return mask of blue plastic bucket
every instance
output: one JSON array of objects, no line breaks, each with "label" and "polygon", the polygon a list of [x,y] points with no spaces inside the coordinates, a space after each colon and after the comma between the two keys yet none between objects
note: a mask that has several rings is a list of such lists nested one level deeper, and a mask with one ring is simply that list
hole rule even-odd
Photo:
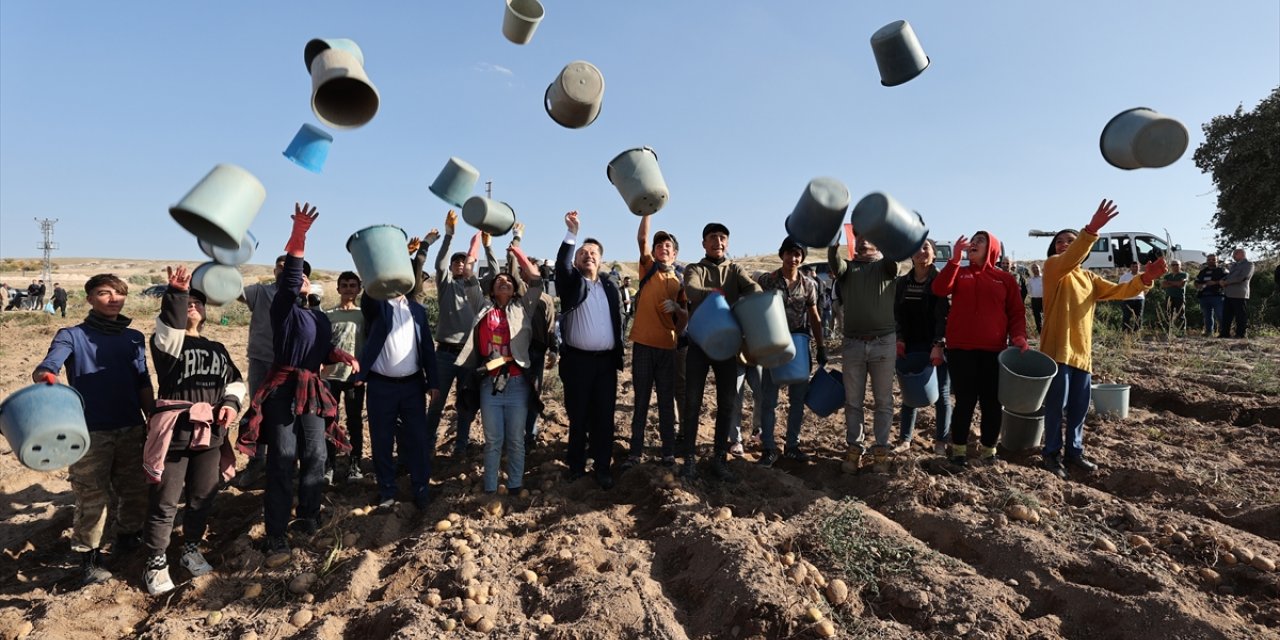
[{"label": "blue plastic bucket", "polygon": [[769,369],[770,374],[775,383],[779,385],[785,385],[798,384],[809,379],[810,373],[810,347],[811,335],[802,333],[792,333],[791,337],[795,348],[795,355],[786,364]]},{"label": "blue plastic bucket", "polygon": [[346,245],[363,283],[365,293],[377,300],[386,300],[411,292],[415,283],[412,262],[406,252],[407,235],[402,228],[392,225],[375,225],[356,232],[350,236]]},{"label": "blue plastic bucket", "polygon": [[321,173],[329,152],[333,139],[332,135],[311,124],[303,124],[284,152],[284,156],[302,168],[317,174]]},{"label": "blue plastic bucket", "polygon": [[903,404],[908,407],[917,408],[924,408],[932,405],[938,400],[939,392],[936,370],[930,362],[930,354],[926,352],[914,352],[896,360],[896,367]]},{"label": "blue plastic bucket", "polygon": [[805,401],[806,406],[816,415],[820,417],[828,417],[838,411],[845,404],[845,392],[840,371],[823,368],[819,368],[811,378]]},{"label": "blue plastic bucket", "polygon": [[729,305],[722,294],[712,293],[699,305],[690,318],[688,328],[689,338],[713,360],[722,361],[736,358],[742,346],[742,332]]},{"label": "blue plastic bucket", "polygon": [[23,388],[12,394],[0,406],[0,430],[23,465],[39,471],[52,471],[71,465],[80,459],[89,449],[90,439],[84,415],[83,399],[75,389],[61,384],[51,385],[40,383]]}]

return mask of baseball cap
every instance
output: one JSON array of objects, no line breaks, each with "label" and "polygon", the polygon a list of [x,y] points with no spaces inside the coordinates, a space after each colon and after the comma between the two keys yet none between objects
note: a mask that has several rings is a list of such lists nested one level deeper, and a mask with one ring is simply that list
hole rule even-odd
[{"label": "baseball cap", "polygon": [[722,233],[728,236],[730,235],[727,226],[717,222],[712,222],[703,227],[702,236],[704,239],[709,235],[717,232]]}]

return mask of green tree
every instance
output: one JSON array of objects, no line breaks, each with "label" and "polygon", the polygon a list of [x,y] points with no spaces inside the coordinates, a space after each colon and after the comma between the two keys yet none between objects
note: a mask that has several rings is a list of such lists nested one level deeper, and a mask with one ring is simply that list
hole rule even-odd
[{"label": "green tree", "polygon": [[1194,162],[1203,172],[1211,174],[1218,192],[1217,208],[1213,220],[1220,250],[1238,244],[1271,252],[1280,242],[1280,121],[1280,87],[1277,87],[1251,111],[1244,111],[1242,104],[1230,115],[1217,116],[1202,126],[1206,139],[1195,151]]}]

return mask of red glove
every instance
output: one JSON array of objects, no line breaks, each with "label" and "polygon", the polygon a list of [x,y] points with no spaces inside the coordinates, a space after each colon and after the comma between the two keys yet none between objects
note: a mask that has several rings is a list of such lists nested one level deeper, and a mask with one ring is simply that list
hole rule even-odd
[{"label": "red glove", "polygon": [[1166,273],[1167,269],[1166,263],[1163,257],[1145,265],[1143,273],[1142,280],[1145,285],[1149,286]]},{"label": "red glove", "polygon": [[1093,215],[1089,224],[1085,226],[1084,230],[1094,235],[1098,235],[1100,229],[1118,215],[1118,208],[1114,205],[1113,201],[1103,199],[1098,208]]},{"label": "red glove", "polygon": [[1011,342],[1014,346],[1019,348],[1021,352],[1025,352],[1029,349],[1029,345],[1025,337],[1018,336],[1013,338]]},{"label": "red glove", "polygon": [[43,382],[48,385],[55,385],[59,383],[57,376],[53,372],[43,371],[38,375],[39,381]]},{"label": "red glove", "polygon": [[905,358],[906,352],[906,345],[904,341],[897,341],[896,346],[896,356],[900,359]]},{"label": "red glove", "polygon": [[944,347],[937,345],[931,349],[930,356],[930,361],[933,367],[940,367],[945,361],[944,354]]},{"label": "red glove", "polygon": [[299,205],[295,202],[295,212],[291,217],[293,221],[293,225],[290,237],[285,247],[286,254],[299,257],[303,255],[305,246],[305,238],[307,232],[318,216],[318,212],[316,208],[306,203]]}]

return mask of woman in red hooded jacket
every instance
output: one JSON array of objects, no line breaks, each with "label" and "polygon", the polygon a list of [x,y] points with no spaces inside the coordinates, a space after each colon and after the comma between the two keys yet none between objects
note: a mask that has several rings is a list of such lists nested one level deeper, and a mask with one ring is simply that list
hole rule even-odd
[{"label": "woman in red hooded jacket", "polygon": [[[996,267],[1002,248],[997,238],[986,231],[978,231],[971,240],[962,235],[955,243],[953,256],[932,283],[933,294],[952,297],[946,330],[946,357],[950,370],[956,401],[951,421],[952,464],[967,466],[967,444],[974,408],[980,403],[982,412],[980,434],[982,462],[993,463],[996,459],[996,447],[1002,419],[1002,407],[998,397],[999,364],[997,355],[1011,343],[1026,352],[1027,348],[1024,304],[1016,277]],[[967,250],[969,265],[961,268],[960,260]]]}]

